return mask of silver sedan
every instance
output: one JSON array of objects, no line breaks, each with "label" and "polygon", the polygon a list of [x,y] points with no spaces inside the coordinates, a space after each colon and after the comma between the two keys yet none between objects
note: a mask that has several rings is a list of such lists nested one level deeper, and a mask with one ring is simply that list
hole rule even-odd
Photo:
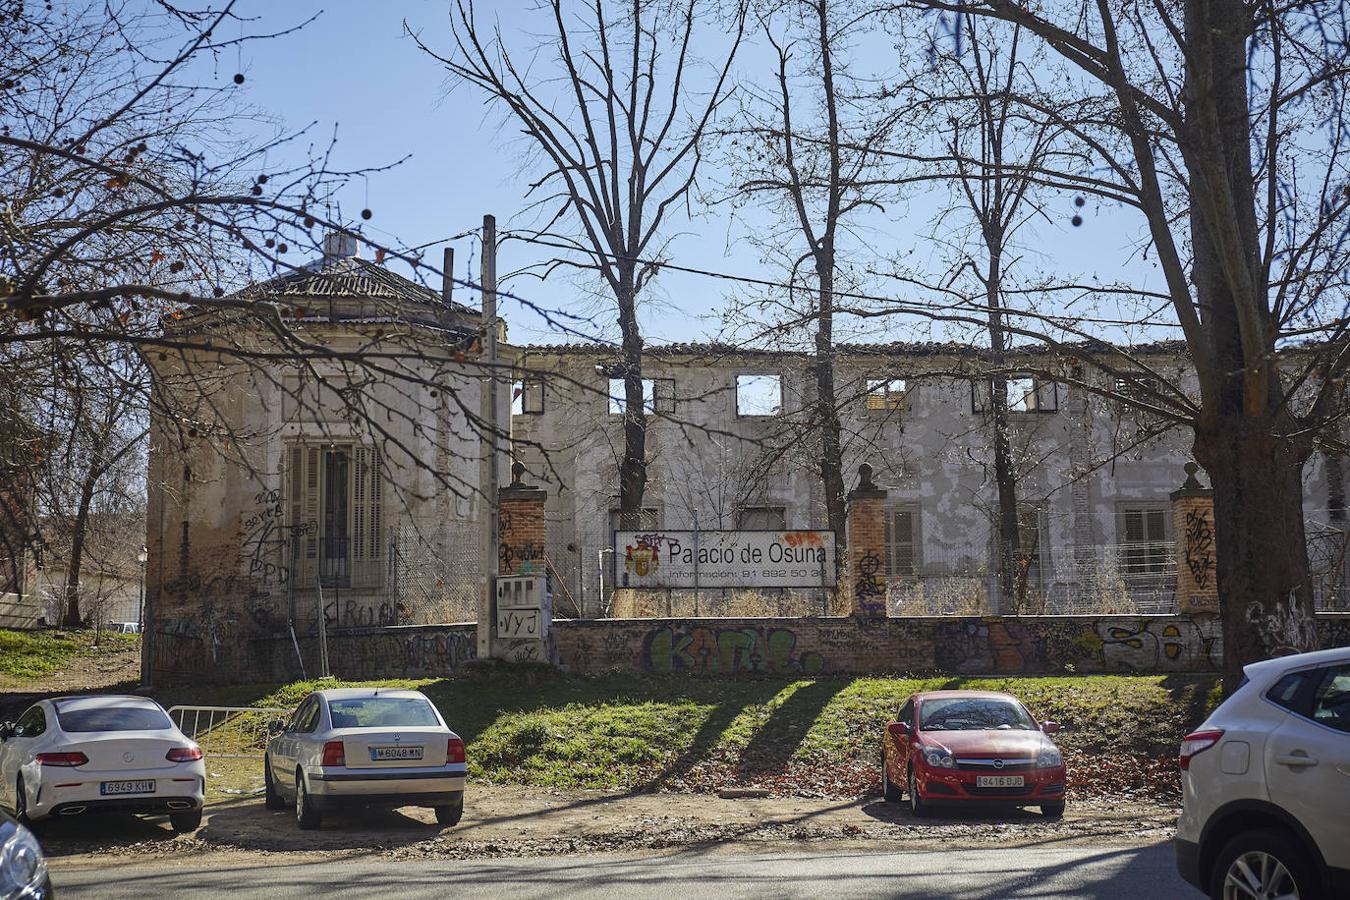
[{"label": "silver sedan", "polygon": [[447,726],[435,706],[420,692],[390,688],[327,689],[307,696],[286,723],[274,723],[264,762],[266,808],[279,810],[292,801],[300,829],[319,828],[324,812],[344,803],[390,807],[419,806],[434,808],[438,824],[457,825],[462,815],[466,768],[464,742]]}]

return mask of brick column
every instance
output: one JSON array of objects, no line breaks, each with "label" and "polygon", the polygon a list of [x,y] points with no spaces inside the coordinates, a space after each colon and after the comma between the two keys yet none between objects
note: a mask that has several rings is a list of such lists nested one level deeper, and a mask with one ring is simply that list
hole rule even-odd
[{"label": "brick column", "polygon": [[1179,613],[1186,614],[1218,612],[1215,545],[1213,491],[1203,487],[1195,477],[1199,466],[1189,461],[1185,466],[1187,477],[1182,486],[1171,494],[1174,531],[1176,535],[1177,585],[1176,591]]},{"label": "brick column", "polygon": [[524,484],[521,479],[526,467],[518,461],[512,465],[512,481],[510,485],[499,490],[498,575],[545,574],[545,506],[546,492],[542,489]]},{"label": "brick column", "polygon": [[885,557],[885,500],[888,492],[872,483],[873,468],[864,462],[858,467],[859,481],[857,487],[848,495],[847,520],[847,564],[845,584],[847,608],[850,615],[881,618],[887,616]]}]

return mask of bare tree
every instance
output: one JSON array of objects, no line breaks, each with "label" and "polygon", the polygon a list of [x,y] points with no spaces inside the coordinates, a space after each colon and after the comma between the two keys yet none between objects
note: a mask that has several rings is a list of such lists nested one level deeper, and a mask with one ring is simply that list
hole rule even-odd
[{"label": "bare tree", "polygon": [[[797,285],[802,264],[810,263],[809,284],[783,298],[770,298],[752,306],[757,314],[776,309],[779,314],[750,324],[754,340],[788,335],[803,328],[812,329],[814,397],[805,427],[818,443],[817,467],[823,488],[827,525],[835,532],[838,563],[845,559],[846,519],[839,392],[836,387],[836,290],[843,275],[839,251],[850,222],[861,210],[880,208],[880,196],[891,187],[876,170],[895,118],[882,103],[883,88],[857,78],[847,65],[849,43],[867,17],[867,6],[842,0],[780,0],[759,11],[759,22],[776,64],[772,85],[746,100],[732,146],[735,195],[769,205],[780,213],[781,227],[757,240],[769,254],[786,258],[790,285]],[[799,296],[809,298],[804,309],[797,303]]]},{"label": "bare tree", "polygon": [[[1183,335],[1198,377],[1199,400],[1122,352],[1109,368],[1132,378],[1132,403],[1187,424],[1195,430],[1194,451],[1215,487],[1218,585],[1223,619],[1226,685],[1232,690],[1246,661],[1316,646],[1301,500],[1302,465],[1319,444],[1336,447],[1344,408],[1341,394],[1347,351],[1345,315],[1350,162],[1345,150],[1350,59],[1350,26],[1339,3],[1311,0],[1282,5],[1219,2],[1114,6],[1102,0],[1067,2],[1039,11],[1008,0],[915,0],[904,8],[946,13],[948,29],[971,16],[1017,24],[1063,62],[1069,98],[1096,104],[1101,113],[1087,124],[1066,123],[1035,96],[1017,95],[1023,111],[1063,126],[1097,165],[1034,168],[1036,182],[1130,206],[1142,217],[1166,290],[1141,296],[1165,302]],[[1020,319],[1011,331],[1032,338],[1046,335],[1047,319]],[[1080,336],[1088,325],[1055,323]]]},{"label": "bare tree", "polygon": [[[539,47],[526,51],[509,49],[498,28],[479,22],[472,1],[457,0],[452,12],[453,54],[440,55],[419,40],[419,46],[443,63],[454,77],[478,89],[520,127],[540,162],[530,188],[547,217],[546,225],[522,237],[558,244],[582,257],[559,260],[558,264],[583,266],[598,272],[614,302],[621,339],[621,363],[605,373],[623,380],[623,453],[619,466],[621,523],[626,529],[639,527],[647,476],[646,437],[648,405],[642,378],[643,339],[638,318],[639,298],[657,272],[670,213],[686,201],[697,174],[708,127],[729,95],[729,73],[744,32],[744,11],[737,9],[724,19],[702,1],[596,0],[586,3],[551,0],[537,4],[534,11],[547,20]],[[714,33],[729,34],[728,46],[705,78],[698,77],[695,50]]]}]

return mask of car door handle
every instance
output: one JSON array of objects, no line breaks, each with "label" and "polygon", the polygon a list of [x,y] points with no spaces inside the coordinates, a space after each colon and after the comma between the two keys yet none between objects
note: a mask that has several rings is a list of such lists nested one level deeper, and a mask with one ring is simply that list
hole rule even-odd
[{"label": "car door handle", "polygon": [[1303,754],[1288,754],[1275,757],[1275,761],[1280,764],[1296,768],[1314,766],[1318,764],[1318,760]]}]

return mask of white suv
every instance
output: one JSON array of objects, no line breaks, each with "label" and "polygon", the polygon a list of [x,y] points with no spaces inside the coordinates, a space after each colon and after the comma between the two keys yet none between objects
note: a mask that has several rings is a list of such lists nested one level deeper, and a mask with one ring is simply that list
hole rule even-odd
[{"label": "white suv", "polygon": [[1214,898],[1350,898],[1350,646],[1264,661],[1245,667],[1243,684],[1198,729],[1183,740],[1180,752],[1184,798],[1176,836],[1177,865],[1184,878]]}]

